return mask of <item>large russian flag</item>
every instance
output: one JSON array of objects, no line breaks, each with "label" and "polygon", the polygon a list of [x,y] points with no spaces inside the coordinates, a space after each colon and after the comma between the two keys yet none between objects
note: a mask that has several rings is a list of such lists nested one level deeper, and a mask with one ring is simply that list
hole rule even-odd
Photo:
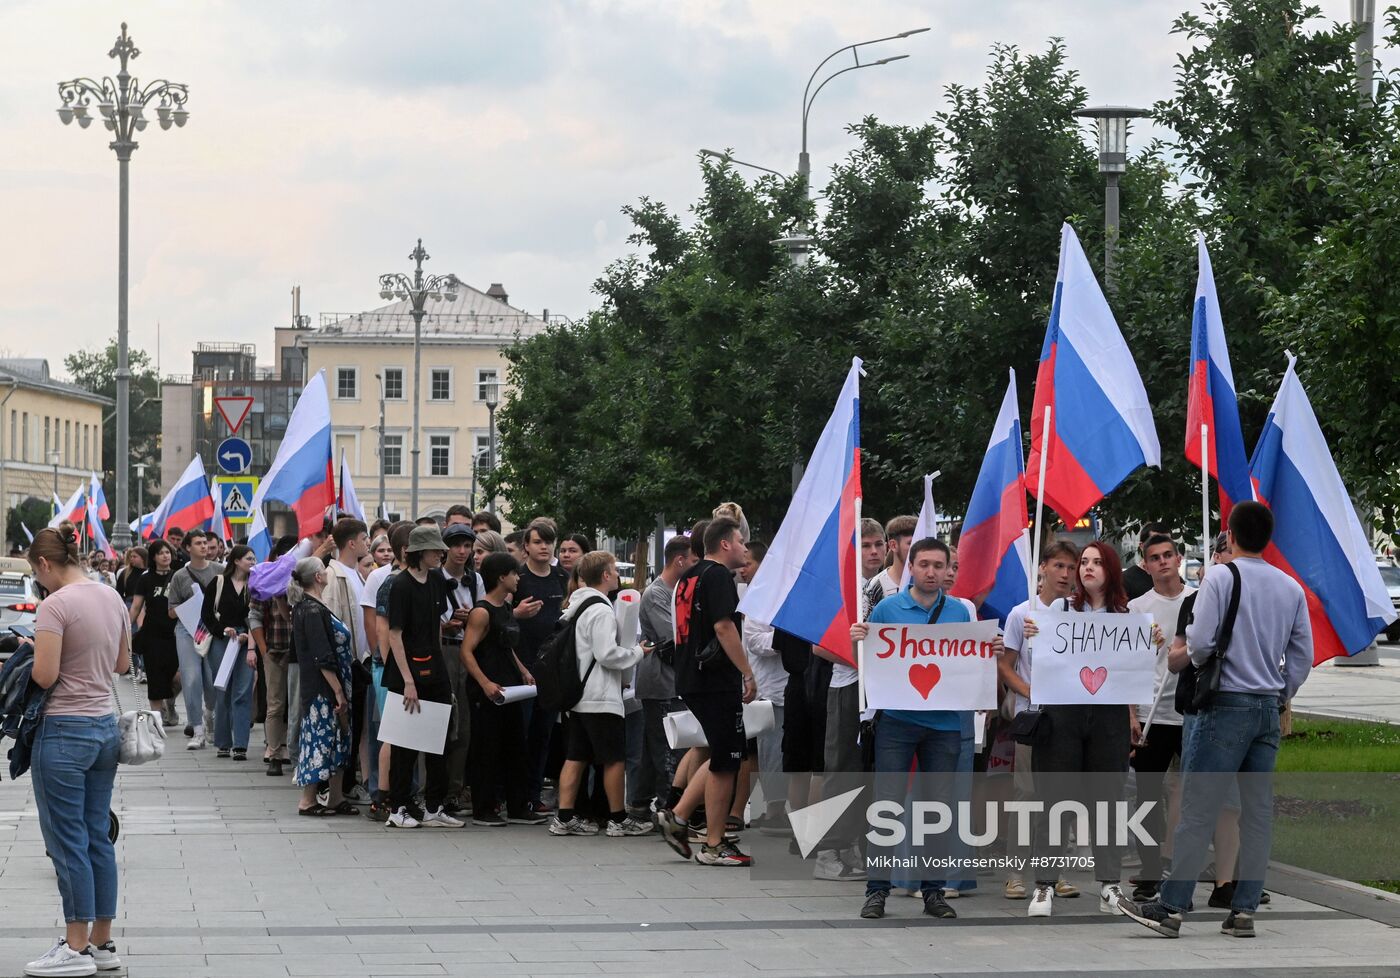
[{"label": "large russian flag", "polygon": [[856,539],[855,500],[860,494],[859,389],[862,360],[854,358],[832,414],[817,443],[808,466],[764,561],[740,602],[740,612],[813,643],[854,665],[849,629],[860,618],[856,595],[859,551]]},{"label": "large russian flag", "polygon": [[1207,427],[1208,473],[1217,479],[1219,507],[1224,522],[1235,502],[1253,498],[1249,462],[1242,434],[1235,386],[1211,264],[1203,234],[1198,231],[1198,282],[1193,308],[1191,361],[1184,455],[1197,467],[1201,467],[1201,427]]},{"label": "large russian flag", "polygon": [[92,472],[90,476],[89,497],[94,501],[93,510],[101,520],[110,519],[111,515],[105,496],[101,480],[96,473]]},{"label": "large russian flag", "polygon": [[1274,511],[1275,530],[1264,558],[1297,580],[1306,593],[1313,634],[1315,664],[1363,650],[1396,616],[1366,536],[1334,462],[1308,398],[1295,372],[1295,361],[1292,357],[1250,463],[1257,497]]},{"label": "large russian flag", "polygon": [[956,597],[967,598],[979,605],[979,617],[1004,621],[1011,608],[1025,599],[1029,591],[1030,552],[1022,434],[1019,418],[1015,372],[1011,370],[1010,379],[966,513],[958,545],[959,573],[951,593]]},{"label": "large russian flag", "polygon": [[61,504],[48,524],[49,528],[56,528],[65,520],[76,524],[84,520],[86,515],[86,497],[87,485],[80,485],[65,503]]},{"label": "large russian flag", "polygon": [[115,560],[117,555],[114,549],[106,536],[96,504],[96,500],[92,497],[88,497],[86,511],[87,533],[93,541],[94,547],[109,558]]},{"label": "large russian flag", "polygon": [[[1059,267],[1052,308],[1037,375],[1033,408],[1027,487],[1034,495],[1042,459],[1045,466],[1045,503],[1049,504],[1069,527],[1141,465],[1160,466],[1160,448],[1147,395],[1136,366],[1072,228],[1066,223],[1062,228]],[[1046,407],[1052,408],[1048,446],[1041,445]]]},{"label": "large russian flag", "polygon": [[177,527],[186,531],[196,528],[207,528],[214,512],[214,506],[201,457],[196,454],[169,492],[163,498],[154,515],[151,528],[151,536],[163,538],[170,527]]},{"label": "large russian flag", "polygon": [[287,429],[272,465],[260,483],[253,500],[253,508],[258,510],[265,499],[274,499],[285,503],[297,514],[300,537],[306,537],[321,531],[327,508],[336,504],[336,488],[332,455],[332,436],[329,400],[323,371],[319,371],[306,385],[290,417]]}]

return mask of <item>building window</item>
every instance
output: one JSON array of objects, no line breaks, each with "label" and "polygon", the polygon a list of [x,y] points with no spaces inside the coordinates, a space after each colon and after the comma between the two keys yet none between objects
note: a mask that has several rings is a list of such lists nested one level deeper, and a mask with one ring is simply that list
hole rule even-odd
[{"label": "building window", "polygon": [[399,434],[385,434],[383,438],[383,452],[382,461],[383,471],[386,476],[398,476],[402,474],[403,435]]},{"label": "building window", "polygon": [[90,461],[90,426],[85,423],[82,427],[82,464],[84,468],[89,467]]},{"label": "building window", "polygon": [[72,456],[72,442],[71,421],[65,419],[64,424],[64,439],[63,452],[65,463],[70,466],[74,464],[74,460]]},{"label": "building window", "polygon": [[358,381],[358,367],[338,367],[336,371],[336,399],[344,399],[355,400],[359,398]]},{"label": "building window", "polygon": [[450,368],[432,368],[430,374],[430,401],[452,401],[452,374]]},{"label": "building window", "polygon": [[17,432],[17,413],[13,408],[10,412],[9,437],[9,458],[14,459],[19,459],[19,449],[16,442]]},{"label": "building window", "polygon": [[22,412],[22,436],[21,461],[29,461],[30,441],[30,436],[29,417],[28,412]]},{"label": "building window", "polygon": [[498,400],[498,390],[499,384],[497,368],[477,368],[477,393],[476,400],[481,403],[490,400]]},{"label": "building window", "polygon": [[47,464],[50,460],[51,445],[50,444],[50,418],[46,415],[43,420],[43,436],[44,452],[42,461]]},{"label": "building window", "polygon": [[428,473],[432,476],[448,476],[452,475],[451,468],[452,436],[448,434],[431,434],[429,438],[430,469]]},{"label": "building window", "polygon": [[383,395],[385,400],[404,400],[404,371],[402,367],[386,367],[383,371]]}]

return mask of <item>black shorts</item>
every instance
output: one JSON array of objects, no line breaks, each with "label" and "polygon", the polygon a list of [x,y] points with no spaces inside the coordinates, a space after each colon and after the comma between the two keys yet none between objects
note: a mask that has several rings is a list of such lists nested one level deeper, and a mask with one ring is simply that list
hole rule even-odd
[{"label": "black shorts", "polygon": [[738,770],[742,761],[747,755],[747,745],[743,721],[742,700],[738,693],[707,693],[690,694],[682,697],[686,707],[694,714],[705,736],[710,754],[710,770],[716,772],[729,772]]},{"label": "black shorts", "polygon": [[603,765],[622,762],[626,759],[624,716],[608,713],[575,713],[567,714],[565,721],[565,760]]}]

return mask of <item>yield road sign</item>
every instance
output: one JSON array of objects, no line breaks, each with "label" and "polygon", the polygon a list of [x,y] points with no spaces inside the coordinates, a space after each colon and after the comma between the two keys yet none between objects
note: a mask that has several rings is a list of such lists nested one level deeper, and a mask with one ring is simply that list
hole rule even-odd
[{"label": "yield road sign", "polygon": [[251,523],[253,514],[252,503],[259,481],[256,476],[218,476],[214,480],[220,494],[224,514],[230,523],[241,524]]},{"label": "yield road sign", "polygon": [[249,413],[254,401],[253,396],[222,396],[213,398],[215,407],[228,425],[231,435],[236,435]]},{"label": "yield road sign", "polygon": [[223,440],[216,450],[216,461],[223,471],[236,475],[246,471],[252,460],[252,448],[248,442],[238,437],[230,437]]}]

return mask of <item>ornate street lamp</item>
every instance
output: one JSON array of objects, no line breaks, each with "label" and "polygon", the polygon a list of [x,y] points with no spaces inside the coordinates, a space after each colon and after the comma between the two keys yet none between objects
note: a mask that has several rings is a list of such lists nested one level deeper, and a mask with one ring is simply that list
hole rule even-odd
[{"label": "ornate street lamp", "polygon": [[1113,291],[1113,261],[1119,229],[1119,179],[1126,169],[1129,119],[1150,116],[1150,110],[1126,106],[1095,106],[1074,111],[1075,116],[1093,119],[1096,124],[1099,148],[1099,172],[1105,176],[1105,209],[1104,282],[1106,290]]},{"label": "ornate street lamp", "polygon": [[116,153],[119,165],[118,360],[116,375],[116,437],[114,467],[116,475],[113,546],[122,550],[131,544],[128,501],[129,432],[128,299],[129,185],[129,161],[138,144],[134,135],[145,130],[150,120],[147,113],[153,110],[161,128],[183,127],[187,120],[188,86],[159,79],[144,86],[128,72],[128,62],[141,54],[127,34],[127,24],[122,22],[121,33],[108,55],[121,63],[116,78],[104,77],[99,81],[84,77],[58,83],[61,105],[57,111],[64,125],[77,121],[82,129],[91,125],[94,104],[106,130],[114,135],[109,147]]},{"label": "ornate street lamp", "polygon": [[380,298],[388,301],[397,300],[410,302],[414,328],[413,399],[411,445],[412,470],[411,479],[410,513],[414,519],[421,515],[418,508],[419,499],[420,407],[421,373],[421,327],[426,300],[455,302],[460,281],[454,274],[423,276],[423,262],[430,258],[419,237],[415,249],[407,256],[416,263],[412,278],[402,273],[389,273],[380,276]]}]

